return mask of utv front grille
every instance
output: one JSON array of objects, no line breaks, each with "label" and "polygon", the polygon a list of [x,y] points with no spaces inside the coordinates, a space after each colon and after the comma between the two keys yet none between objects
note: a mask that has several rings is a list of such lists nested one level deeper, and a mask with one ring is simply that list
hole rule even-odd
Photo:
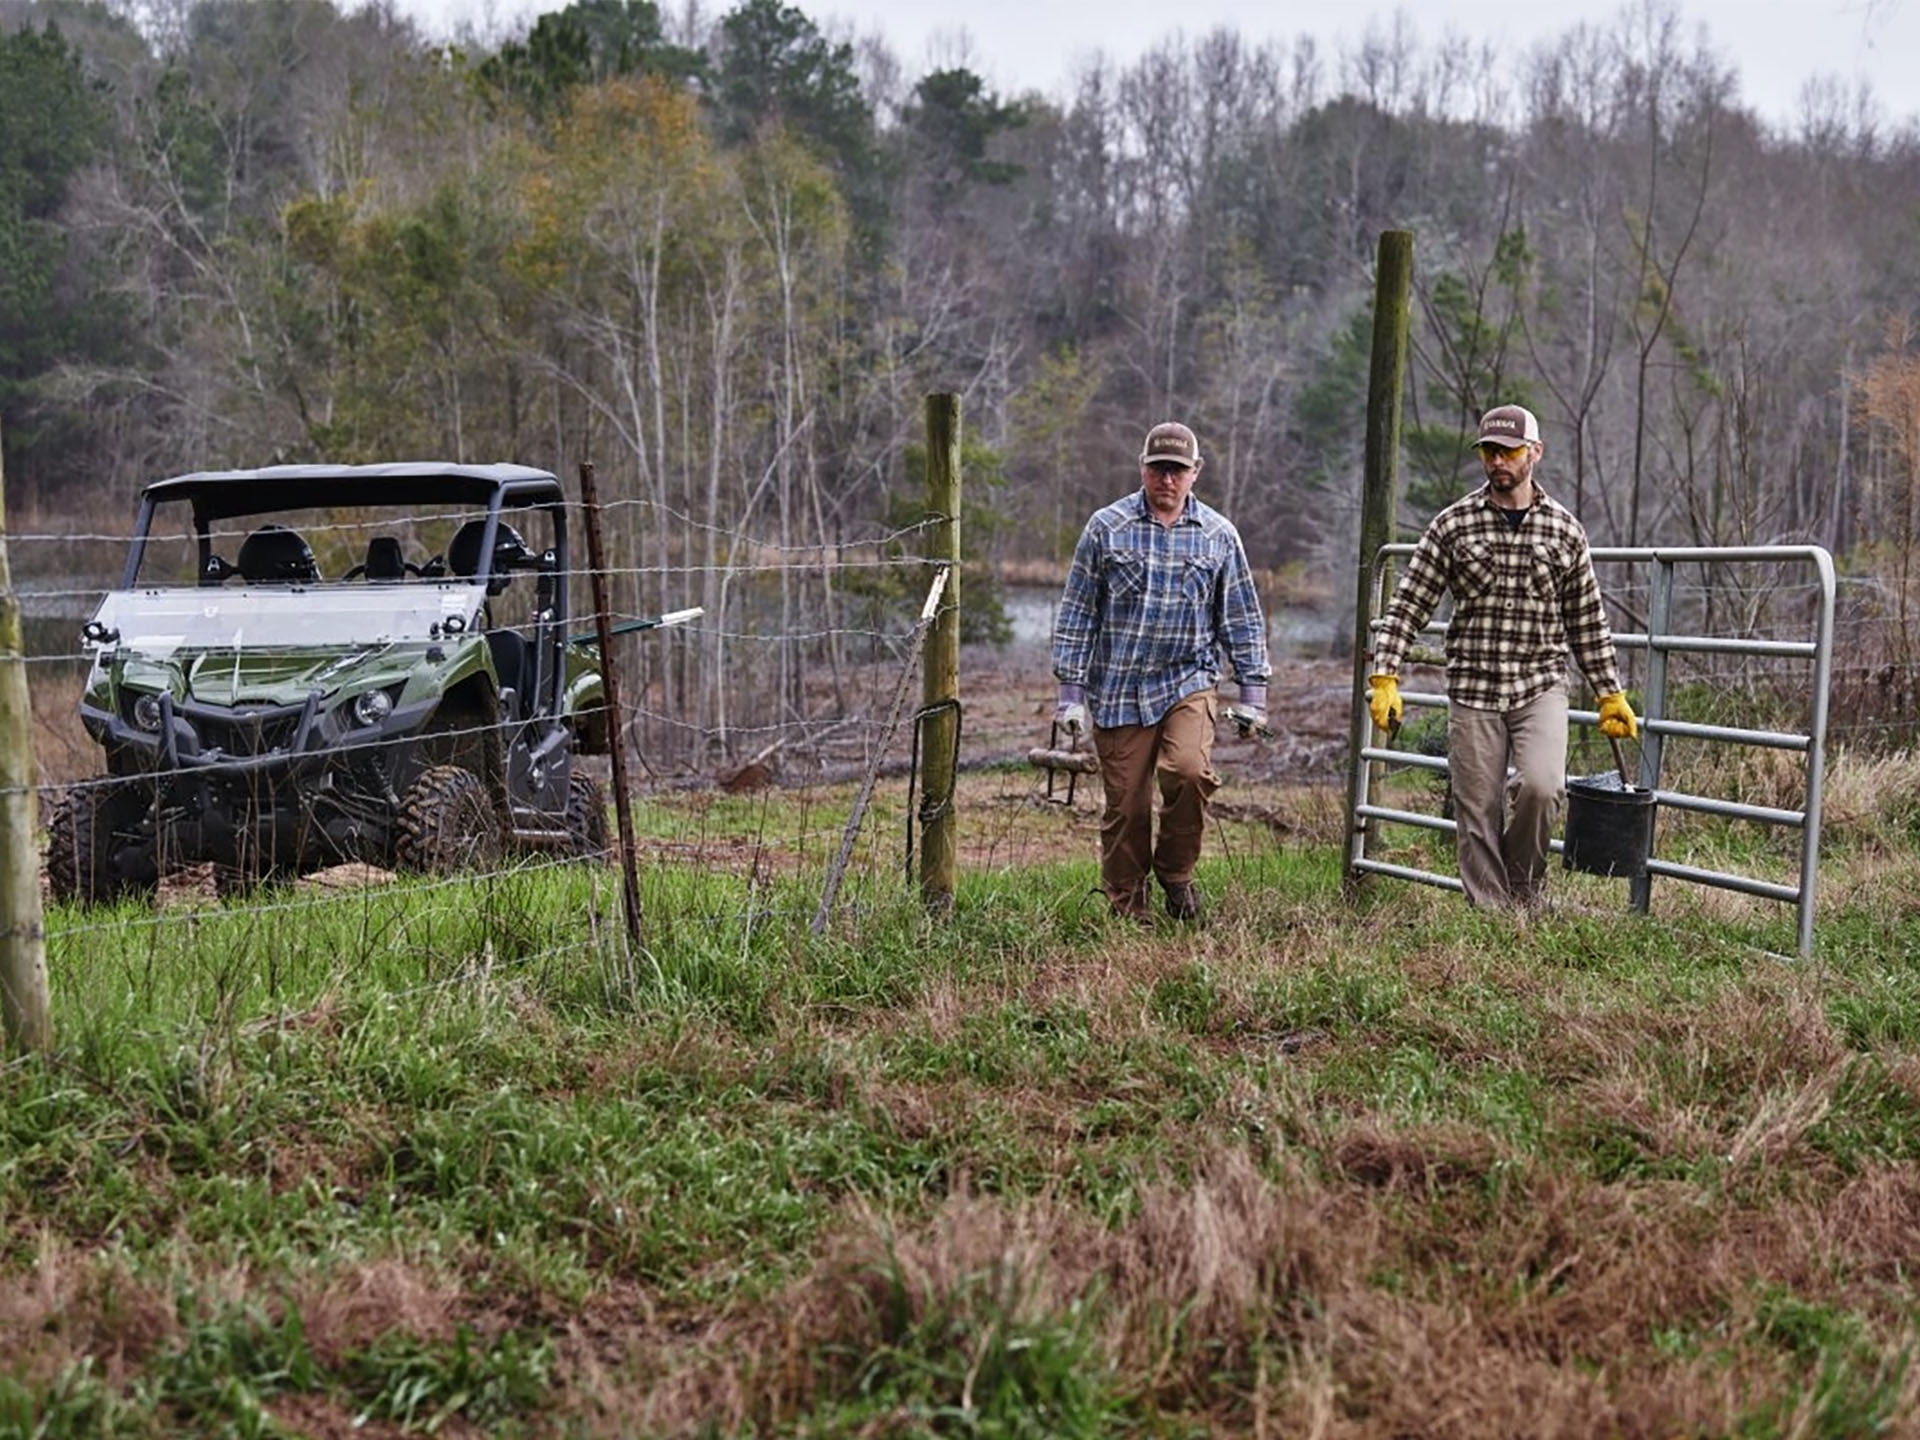
[{"label": "utv front grille", "polygon": [[202,750],[217,750],[229,756],[257,756],[285,750],[289,747],[299,727],[302,709],[274,706],[214,713],[196,707],[187,714],[198,736]]}]

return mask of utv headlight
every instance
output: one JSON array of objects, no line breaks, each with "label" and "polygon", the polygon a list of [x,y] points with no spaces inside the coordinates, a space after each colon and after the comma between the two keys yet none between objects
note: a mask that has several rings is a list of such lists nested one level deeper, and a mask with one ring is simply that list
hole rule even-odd
[{"label": "utv headlight", "polygon": [[164,716],[160,698],[154,694],[141,694],[134,701],[132,708],[132,716],[135,723],[140,729],[150,733],[158,733],[162,729]]},{"label": "utv headlight", "polygon": [[393,698],[387,690],[377,689],[363,692],[352,701],[351,712],[355,723],[365,727],[378,724],[391,714],[393,707]]}]

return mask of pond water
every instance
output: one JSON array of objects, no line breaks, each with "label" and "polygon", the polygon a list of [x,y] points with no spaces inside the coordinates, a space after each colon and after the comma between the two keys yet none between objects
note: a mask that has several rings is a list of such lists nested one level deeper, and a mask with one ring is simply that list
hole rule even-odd
[{"label": "pond water", "polygon": [[[97,608],[101,597],[99,592],[66,592],[43,593],[16,591],[21,610],[22,638],[25,657],[56,670],[67,669],[83,671],[90,662],[82,649],[81,627]],[[46,673],[37,667],[32,674]]]},{"label": "pond water", "polygon": [[[57,597],[21,594],[26,653],[34,657],[69,657],[81,665],[80,627],[98,605],[99,595],[91,593],[79,597],[68,591]],[[1268,643],[1275,656],[1316,657],[1331,653],[1339,617],[1307,609],[1276,608],[1268,612]],[[1057,587],[1008,586],[1002,594],[1016,646],[1044,648],[1050,644],[1059,591]]]},{"label": "pond water", "polygon": [[[1331,653],[1339,621],[1338,615],[1303,609],[1278,608],[1268,611],[1268,644],[1274,654],[1286,657],[1321,656]],[[1060,593],[1057,587],[1008,586],[1002,597],[1012,627],[1015,645],[1050,645],[1054,618]]]}]

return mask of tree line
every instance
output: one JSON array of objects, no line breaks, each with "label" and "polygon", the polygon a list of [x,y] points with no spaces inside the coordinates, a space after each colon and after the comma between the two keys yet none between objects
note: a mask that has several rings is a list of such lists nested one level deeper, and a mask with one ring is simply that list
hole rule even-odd
[{"label": "tree line", "polygon": [[[303,460],[512,459],[567,472],[585,458],[636,520],[614,527],[631,610],[698,604],[767,634],[851,634],[904,581],[833,560],[913,523],[921,395],[956,390],[966,407],[969,554],[1043,562],[1063,557],[1087,511],[1131,486],[1139,434],[1170,415],[1193,422],[1210,457],[1201,493],[1237,519],[1257,566],[1346,586],[1355,543],[1375,241],[1389,227],[1416,234],[1416,308],[1402,460],[1409,526],[1473,482],[1469,428],[1486,405],[1516,399],[1539,411],[1549,439],[1543,476],[1603,544],[1820,542],[1871,574],[1901,637],[1920,500],[1920,354],[1909,323],[1920,280],[1920,131],[1882,116],[1871,96],[1811,80],[1796,124],[1769,126],[1741,102],[1737,75],[1661,0],[1635,0],[1610,27],[1578,26],[1523,55],[1456,37],[1425,44],[1403,19],[1342,50],[1215,32],[1084,69],[1063,94],[1000,95],[960,64],[912,76],[880,37],[837,36],[781,0],[746,0],[718,14],[633,0],[573,0],[511,36],[431,41],[388,4],[343,10],[325,0],[6,0],[0,7],[0,408],[10,505],[43,519],[124,513],[141,482],[191,468]],[[729,620],[681,672],[653,676],[661,702],[724,724]],[[806,711],[799,650],[774,664],[776,707]]]}]

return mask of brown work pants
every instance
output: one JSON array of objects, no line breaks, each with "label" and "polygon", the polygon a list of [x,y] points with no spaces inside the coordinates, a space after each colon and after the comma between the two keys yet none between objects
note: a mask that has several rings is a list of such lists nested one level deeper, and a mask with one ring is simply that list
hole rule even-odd
[{"label": "brown work pants", "polygon": [[1544,899],[1552,828],[1564,800],[1568,726],[1568,695],[1562,684],[1522,706],[1503,713],[1454,703],[1449,711],[1449,758],[1458,864],[1468,901],[1477,908],[1528,908]]},{"label": "brown work pants", "polygon": [[[1208,799],[1221,784],[1210,763],[1216,723],[1215,692],[1206,689],[1178,701],[1156,725],[1095,728],[1094,739],[1106,799],[1101,830],[1103,888],[1113,908],[1138,915],[1148,913],[1147,874],[1152,873],[1167,888],[1190,882],[1201,850]],[[1154,790],[1160,795],[1159,837],[1153,838]]]}]

